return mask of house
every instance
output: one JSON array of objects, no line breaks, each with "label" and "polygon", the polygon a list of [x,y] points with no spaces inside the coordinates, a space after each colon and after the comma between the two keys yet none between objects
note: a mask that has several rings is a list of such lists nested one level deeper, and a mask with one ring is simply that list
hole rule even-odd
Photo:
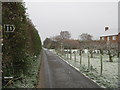
[{"label": "house", "polygon": [[116,43],[120,42],[120,33],[118,34],[112,34],[100,36],[100,40],[104,40],[104,41],[112,43]]}]

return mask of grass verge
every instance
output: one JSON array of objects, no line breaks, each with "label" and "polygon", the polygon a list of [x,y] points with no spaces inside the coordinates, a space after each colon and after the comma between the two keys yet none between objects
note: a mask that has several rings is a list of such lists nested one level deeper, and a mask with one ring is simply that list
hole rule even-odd
[{"label": "grass verge", "polygon": [[4,88],[35,88],[36,84],[37,86],[38,80],[38,75],[40,67],[41,55],[37,56],[39,57],[31,57],[32,61],[31,59],[31,64],[29,64],[29,70],[27,75],[22,75],[22,77],[21,75],[22,79],[14,81],[13,81],[7,86]]}]

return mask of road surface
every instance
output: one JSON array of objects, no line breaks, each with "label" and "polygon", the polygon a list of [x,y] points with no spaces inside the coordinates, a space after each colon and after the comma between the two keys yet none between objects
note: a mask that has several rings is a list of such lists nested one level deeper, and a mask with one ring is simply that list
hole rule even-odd
[{"label": "road surface", "polygon": [[59,57],[48,50],[43,50],[42,53],[42,58],[40,71],[39,76],[39,81],[37,87],[38,88],[102,88],[95,83],[89,79],[84,76],[83,74],[76,70],[65,62],[59,58]]}]

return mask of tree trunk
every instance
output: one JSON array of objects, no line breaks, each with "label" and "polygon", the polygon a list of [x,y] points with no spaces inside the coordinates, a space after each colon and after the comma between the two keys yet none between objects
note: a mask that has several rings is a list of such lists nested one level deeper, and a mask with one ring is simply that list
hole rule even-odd
[{"label": "tree trunk", "polygon": [[93,53],[91,53],[91,58],[93,58]]},{"label": "tree trunk", "polygon": [[100,54],[104,55],[103,54],[103,50],[100,49]]},{"label": "tree trunk", "polygon": [[110,62],[114,62],[113,61],[110,50],[108,50],[109,60]]},{"label": "tree trunk", "polygon": [[109,56],[109,61],[112,62],[113,62],[112,56],[110,54]]},{"label": "tree trunk", "polygon": [[120,52],[118,52],[117,55],[118,59],[120,56]]}]

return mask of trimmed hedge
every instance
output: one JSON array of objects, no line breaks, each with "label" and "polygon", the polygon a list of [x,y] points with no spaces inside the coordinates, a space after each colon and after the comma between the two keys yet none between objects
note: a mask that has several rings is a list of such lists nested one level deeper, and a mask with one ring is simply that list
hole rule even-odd
[{"label": "trimmed hedge", "polygon": [[3,49],[2,47],[3,53],[3,68],[4,76],[11,76],[18,77],[24,74],[25,75],[29,74],[28,73],[28,68],[30,68],[29,65],[32,61],[32,57],[37,56],[40,54],[41,47],[42,47],[40,38],[38,32],[35,27],[32,23],[30,19],[28,17],[26,13],[26,9],[23,2],[3,2],[2,5],[2,23],[5,24],[11,24],[15,26],[15,28],[16,28],[14,32],[8,33],[3,31]]}]

